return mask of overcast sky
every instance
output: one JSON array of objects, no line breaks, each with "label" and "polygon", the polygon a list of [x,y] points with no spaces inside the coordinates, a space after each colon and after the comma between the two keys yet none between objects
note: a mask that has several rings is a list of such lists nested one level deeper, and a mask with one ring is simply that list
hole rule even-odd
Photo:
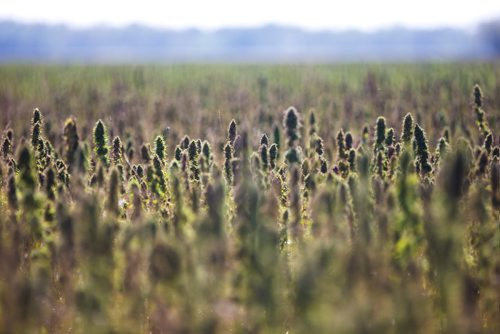
[{"label": "overcast sky", "polygon": [[393,0],[375,0],[371,1],[351,0],[338,1],[318,0],[297,1],[291,0],[250,0],[246,1],[226,0],[207,0],[203,1],[185,0],[168,1],[156,0],[144,0],[132,2],[99,0],[38,0],[34,1],[18,0],[4,0],[0,7],[0,19],[11,19],[27,22],[62,23],[77,27],[86,27],[98,24],[121,26],[133,23],[139,23],[155,27],[216,29],[223,27],[238,27],[258,26],[271,23],[297,26],[311,30],[326,29],[334,30],[355,28],[367,31],[399,25],[414,28],[428,28],[448,26],[473,29],[476,24],[482,21],[500,17],[500,0],[477,0],[471,1],[449,0],[423,0],[415,1]]}]

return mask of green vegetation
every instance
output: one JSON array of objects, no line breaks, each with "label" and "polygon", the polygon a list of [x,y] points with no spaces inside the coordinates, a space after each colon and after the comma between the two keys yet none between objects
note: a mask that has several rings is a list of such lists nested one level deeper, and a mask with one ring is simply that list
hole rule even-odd
[{"label": "green vegetation", "polygon": [[19,332],[244,333],[458,332],[500,332],[500,138],[500,71],[497,64],[431,65],[257,66],[93,67],[0,67],[0,102],[2,127],[0,168],[0,332]]}]

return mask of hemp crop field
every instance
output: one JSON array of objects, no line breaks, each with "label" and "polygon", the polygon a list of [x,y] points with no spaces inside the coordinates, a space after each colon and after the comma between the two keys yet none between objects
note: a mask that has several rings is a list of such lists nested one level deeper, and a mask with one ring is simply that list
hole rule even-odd
[{"label": "hemp crop field", "polygon": [[365,65],[273,65],[70,66],[0,65],[0,333],[407,333],[500,333],[500,63],[488,63]]}]

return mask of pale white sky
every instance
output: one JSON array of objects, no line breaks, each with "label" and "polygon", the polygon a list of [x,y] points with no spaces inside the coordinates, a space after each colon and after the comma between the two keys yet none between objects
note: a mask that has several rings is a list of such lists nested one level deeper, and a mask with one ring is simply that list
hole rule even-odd
[{"label": "pale white sky", "polygon": [[446,26],[473,28],[477,23],[490,19],[500,17],[500,0],[476,0],[472,1],[452,0],[421,0],[417,1],[393,0],[375,0],[371,1],[351,0],[336,1],[318,0],[250,0],[246,1],[226,0],[207,0],[203,1],[187,0],[164,1],[158,0],[144,0],[131,2],[123,1],[91,0],[37,0],[33,1],[21,0],[2,0],[0,7],[0,19],[12,19],[29,22],[65,23],[72,26],[83,27],[99,24],[118,26],[136,23],[159,27],[180,28],[191,27],[209,29],[240,26],[247,27],[273,23],[277,24],[292,25],[314,30],[321,29],[354,29],[370,30],[400,25],[411,27],[428,28]]}]

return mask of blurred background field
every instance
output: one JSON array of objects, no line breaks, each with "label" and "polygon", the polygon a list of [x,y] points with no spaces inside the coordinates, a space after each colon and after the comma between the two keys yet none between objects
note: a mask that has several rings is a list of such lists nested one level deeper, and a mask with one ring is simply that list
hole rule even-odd
[{"label": "blurred background field", "polygon": [[[364,124],[373,121],[373,115],[383,115],[398,130],[401,118],[408,112],[413,113],[419,122],[426,127],[430,137],[437,140],[443,127],[450,126],[453,134],[469,137],[474,136],[466,126],[476,117],[471,112],[471,83],[480,83],[489,94],[484,99],[492,110],[500,109],[499,63],[485,63],[425,64],[264,65],[76,66],[42,66],[14,65],[0,67],[0,103],[2,128],[9,126],[27,135],[25,126],[31,117],[30,110],[36,106],[43,110],[50,131],[62,126],[66,117],[75,116],[80,124],[83,136],[88,136],[96,119],[100,118],[110,121],[111,130],[121,134],[129,130],[140,141],[152,140],[152,136],[170,126],[172,142],[177,142],[184,134],[211,139],[221,135],[231,118],[235,118],[257,136],[261,131],[269,132],[275,123],[281,123],[282,111],[292,104],[305,114],[313,108],[321,125],[320,133],[327,142],[335,141],[335,132],[341,128],[349,128],[358,135]],[[500,115],[494,112],[489,115],[492,128],[497,128]]]}]

